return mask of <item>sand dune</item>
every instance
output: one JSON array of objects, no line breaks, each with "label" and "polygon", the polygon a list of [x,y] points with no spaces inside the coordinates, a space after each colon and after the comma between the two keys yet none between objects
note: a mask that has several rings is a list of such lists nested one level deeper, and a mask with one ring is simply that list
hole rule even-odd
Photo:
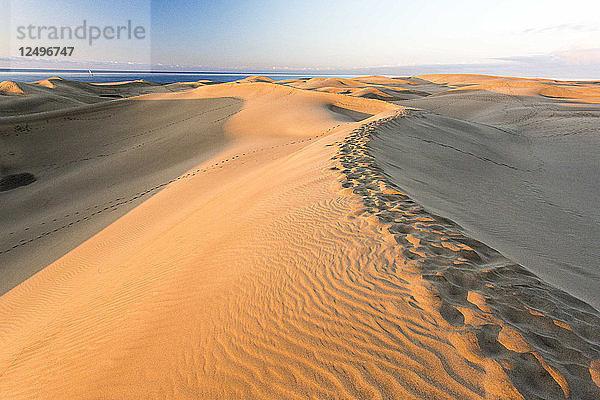
[{"label": "sand dune", "polygon": [[359,82],[357,82],[351,79],[335,78],[322,78],[318,77],[305,80],[295,80],[287,83],[288,86],[290,86],[302,89],[314,89],[326,87],[354,88],[360,87],[364,87],[365,85]]},{"label": "sand dune", "polygon": [[[283,86],[264,83],[253,83],[242,85],[234,83],[203,87],[194,91],[190,96],[213,97],[228,97],[233,96],[244,100],[245,105],[241,111],[231,117],[227,124],[229,134],[238,137],[302,137],[329,128],[333,121],[346,122],[353,122],[381,112],[387,110],[396,109],[394,105],[383,102],[374,102],[369,100],[349,97],[333,93],[316,93]],[[255,123],[260,120],[260,124]]]},{"label": "sand dune", "polygon": [[484,75],[470,74],[430,74],[428,75],[423,75],[417,76],[417,78],[430,82],[438,84],[451,85],[476,84],[489,81],[504,78],[499,76]]},{"label": "sand dune", "polygon": [[0,117],[9,117],[68,109],[73,107],[82,106],[118,99],[132,97],[144,94],[155,93],[165,93],[192,89],[205,84],[201,82],[170,84],[165,85],[141,80],[137,81],[103,84],[96,84],[64,80],[57,77],[50,78],[30,83],[3,82],[0,87],[0,94],[17,94],[21,96],[12,96],[0,97]]},{"label": "sand dune", "polygon": [[[492,171],[500,182],[512,181],[512,175],[532,169],[524,144],[545,133],[531,128],[522,114],[498,111],[530,98],[480,89],[459,91],[456,83],[488,78],[448,77],[323,79],[271,82],[255,77],[244,82],[203,86],[175,93],[160,93],[0,120],[3,168],[3,185],[13,185],[1,194],[6,220],[1,241],[17,246],[0,257],[3,266],[31,253],[54,262],[0,297],[0,397],[14,399],[110,399],[283,398],[588,399],[600,396],[600,312],[542,279],[482,242],[491,229],[467,230],[435,212],[440,199],[453,200],[432,190],[420,202],[418,180],[442,191],[477,162],[479,171]],[[342,94],[329,88],[372,93],[415,89],[413,100],[388,102]],[[569,114],[577,120],[593,135],[592,117]],[[539,221],[522,219],[517,231],[526,230]],[[25,171],[37,180],[16,187],[14,182],[26,182]],[[468,199],[473,210],[486,201]],[[539,104],[536,112],[557,112]],[[64,87],[88,89],[61,81]],[[459,209],[453,204],[439,214]],[[494,105],[496,98],[513,102]],[[535,249],[551,247],[540,242]],[[555,119],[554,132],[562,129]]]},{"label": "sand dune", "polygon": [[579,101],[596,102],[600,99],[600,88],[596,87],[588,87],[574,83],[554,83],[509,79],[495,79],[494,81],[464,86],[453,90],[484,90],[496,93],[521,96],[542,96],[552,98],[570,99]]},{"label": "sand dune", "polygon": [[372,84],[376,84],[388,86],[393,86],[401,84],[419,85],[419,83],[413,82],[410,81],[410,78],[392,78],[384,76],[378,75],[373,75],[369,76],[364,76],[360,77],[352,78],[354,81],[358,81],[363,83]]},{"label": "sand dune", "polygon": [[454,87],[454,90],[482,90],[496,93],[519,96],[542,96],[552,98],[558,98],[574,100],[581,102],[585,102],[596,103],[600,102],[600,89],[595,82],[575,81],[563,81],[544,79],[509,78],[496,76],[476,75],[440,74],[438,75],[427,75],[419,76],[419,78],[438,84],[442,84]]},{"label": "sand dune", "polygon": [[10,81],[4,81],[0,82],[0,94],[5,95],[24,95],[23,91],[16,82]]},{"label": "sand dune", "polygon": [[274,82],[274,80],[270,78],[262,76],[252,76],[236,81],[239,83],[255,83],[257,82],[270,83]]},{"label": "sand dune", "polygon": [[53,81],[60,81],[63,79],[59,77],[51,77],[49,78],[33,82],[31,83],[46,87],[51,89],[56,88],[56,86]]},{"label": "sand dune", "polygon": [[446,90],[446,88],[439,85],[416,78],[392,78],[377,76],[368,76],[348,79],[332,78],[324,78],[296,79],[277,81],[276,83],[298,88],[309,90],[323,91],[376,99],[387,101],[392,101],[405,100],[427,96],[433,93]]},{"label": "sand dune", "polygon": [[322,87],[315,90],[319,91],[333,93],[343,94],[357,97],[361,97],[374,99],[388,101],[402,100],[406,98],[404,98],[395,96],[385,92],[377,88],[372,87],[358,88],[349,88],[327,87]]}]

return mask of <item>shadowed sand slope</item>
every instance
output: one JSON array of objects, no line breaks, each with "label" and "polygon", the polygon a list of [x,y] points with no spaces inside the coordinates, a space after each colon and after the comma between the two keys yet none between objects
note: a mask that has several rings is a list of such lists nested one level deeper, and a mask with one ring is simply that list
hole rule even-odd
[{"label": "shadowed sand slope", "polygon": [[[184,173],[157,186],[163,189],[45,268],[0,297],[0,397],[12,399],[195,399],[199,398],[514,399],[586,399],[599,397],[600,317],[592,307],[547,284],[491,248],[467,236],[455,223],[431,213],[400,191],[377,154],[372,154],[369,141],[407,121],[401,133],[420,123],[419,130],[461,132],[469,123],[409,110],[386,102],[250,79],[245,82],[207,86],[177,94],[152,94],[130,101],[134,104],[174,104],[189,115],[205,104],[224,106],[222,115],[200,116],[191,126],[214,121],[222,144],[217,154],[194,165]],[[493,144],[498,135],[484,126],[470,132],[464,151],[477,154],[480,137]],[[481,159],[518,168],[527,168],[490,146]],[[445,91],[454,88],[407,77],[399,85],[418,85]],[[38,181],[0,194],[25,193],[36,186]],[[158,142],[179,131],[175,125],[159,134]],[[381,77],[364,77],[364,81],[390,84]],[[148,110],[172,120],[169,110]],[[345,79],[325,83],[352,86]]]},{"label": "shadowed sand slope", "polygon": [[373,148],[386,172],[394,178],[395,182],[420,203],[460,224],[474,237],[479,238],[551,283],[600,308],[600,247],[591,244],[600,241],[600,210],[596,205],[600,192],[597,178],[600,170],[596,155],[600,149],[600,106],[590,102],[600,85],[588,82],[562,82],[478,76],[428,76],[436,82],[466,85],[460,89],[455,88],[436,95],[400,103],[422,109],[411,113],[411,117],[389,124],[377,133]]},{"label": "shadowed sand slope", "polygon": [[128,211],[169,181],[193,166],[215,154],[226,142],[222,127],[225,119],[240,108],[242,102],[234,99],[194,100],[163,99],[155,101],[136,99],[104,103],[81,110],[62,111],[42,116],[37,115],[0,122],[0,173],[7,190],[0,192],[2,207],[0,211],[0,272],[2,276],[0,291],[5,292],[62,255]]}]

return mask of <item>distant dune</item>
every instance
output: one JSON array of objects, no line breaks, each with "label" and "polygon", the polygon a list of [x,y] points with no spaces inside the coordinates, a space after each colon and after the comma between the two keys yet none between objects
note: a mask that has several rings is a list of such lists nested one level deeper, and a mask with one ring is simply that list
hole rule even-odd
[{"label": "distant dune", "polygon": [[97,85],[52,78],[32,83],[2,82],[0,101],[0,272],[0,399],[45,399],[350,398],[363,399],[600,399],[600,333],[598,251],[600,217],[597,210],[598,84],[467,75],[432,75],[416,77],[311,78],[277,81],[256,75],[233,83],[187,82],[165,85],[142,81]]},{"label": "distant dune", "polygon": [[0,94],[5,95],[22,95],[26,94],[23,91],[16,82],[10,81],[3,81],[1,82],[0,83]]},{"label": "distant dune", "polygon": [[50,78],[49,78],[33,82],[31,83],[35,84],[49,88],[54,89],[52,88],[56,88],[56,86],[54,83],[54,81],[62,81],[62,78],[56,77],[52,77]]},{"label": "distant dune", "polygon": [[272,79],[267,77],[261,76],[252,76],[236,81],[239,83],[254,83],[259,82],[268,83],[272,83],[275,81]]},{"label": "distant dune", "polygon": [[130,97],[157,92],[162,93],[191,89],[205,84],[201,82],[193,82],[162,85],[142,80],[126,82],[96,84],[64,80],[58,77],[54,77],[30,83],[1,82],[0,87],[0,94],[18,94],[19,96],[0,98],[0,117],[12,117],[53,111],[80,106],[84,106],[117,99]]}]

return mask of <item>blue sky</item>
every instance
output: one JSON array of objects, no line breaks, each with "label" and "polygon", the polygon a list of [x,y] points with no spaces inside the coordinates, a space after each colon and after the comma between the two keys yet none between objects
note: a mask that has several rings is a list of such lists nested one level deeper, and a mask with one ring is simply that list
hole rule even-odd
[{"label": "blue sky", "polygon": [[192,3],[180,1],[153,2],[153,40],[157,61],[167,54],[182,63],[217,63],[224,66],[245,65],[267,67],[357,67],[443,63],[470,63],[485,62],[498,57],[532,56],[600,47],[600,1],[459,1],[414,1],[390,0],[368,1],[229,1]]},{"label": "blue sky", "polygon": [[[348,70],[363,68],[375,70],[426,65],[489,65],[526,64],[531,68],[544,68],[544,63],[562,63],[568,69],[594,73],[600,63],[600,2],[587,0],[503,1],[462,0],[446,1],[364,0],[294,1],[234,1],[135,0],[131,1],[106,0],[94,2],[71,0],[0,0],[0,5],[11,3],[10,23],[16,19],[15,8],[19,8],[19,20],[43,19],[47,23],[75,24],[86,18],[100,24],[117,24],[126,19],[133,19],[149,25],[151,34],[148,49],[131,47],[132,43],[97,45],[93,52],[79,51],[90,62],[146,63],[188,69],[252,69],[256,70],[285,69],[319,69]],[[1,57],[11,56],[8,44],[0,42]]]}]

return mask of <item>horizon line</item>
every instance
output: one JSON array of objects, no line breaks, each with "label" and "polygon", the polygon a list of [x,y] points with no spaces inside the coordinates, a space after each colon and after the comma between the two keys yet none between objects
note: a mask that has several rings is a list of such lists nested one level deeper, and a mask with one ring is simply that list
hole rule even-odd
[{"label": "horizon line", "polygon": [[8,73],[13,72],[30,73],[56,72],[61,73],[87,73],[90,71],[97,74],[162,74],[169,74],[192,75],[196,74],[233,75],[265,76],[272,75],[283,75],[330,76],[334,77],[349,76],[353,77],[382,76],[391,78],[406,77],[416,77],[426,75],[474,75],[507,78],[541,79],[568,82],[568,81],[589,82],[599,82],[600,78],[561,78],[545,76],[522,76],[511,74],[478,73],[466,72],[429,72],[414,74],[400,74],[370,73],[366,72],[362,74],[352,73],[347,73],[340,71],[337,73],[325,72],[321,70],[305,71],[283,71],[279,70],[269,71],[186,71],[154,70],[113,70],[69,69],[31,68],[0,68],[0,73]]}]

